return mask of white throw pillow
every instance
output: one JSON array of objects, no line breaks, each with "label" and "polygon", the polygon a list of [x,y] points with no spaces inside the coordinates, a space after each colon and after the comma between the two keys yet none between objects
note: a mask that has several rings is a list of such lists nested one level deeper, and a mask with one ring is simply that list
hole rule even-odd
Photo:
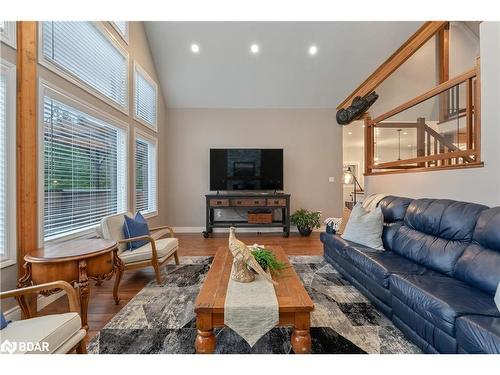
[{"label": "white throw pillow", "polygon": [[353,208],[342,237],[344,239],[379,250],[384,250],[383,243],[381,238],[383,230],[384,218],[380,207],[378,207],[369,212],[360,204],[356,204]]},{"label": "white throw pillow", "polygon": [[494,299],[495,302],[498,310],[500,311],[500,282],[498,285]]}]

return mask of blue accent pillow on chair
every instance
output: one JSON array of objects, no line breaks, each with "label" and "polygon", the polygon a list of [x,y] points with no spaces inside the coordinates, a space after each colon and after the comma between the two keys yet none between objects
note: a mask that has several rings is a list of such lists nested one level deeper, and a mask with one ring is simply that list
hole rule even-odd
[{"label": "blue accent pillow on chair", "polygon": [[5,328],[5,327],[11,322],[6,320],[4,315],[3,312],[0,312],[1,315],[0,320],[0,330]]},{"label": "blue accent pillow on chair", "polygon": [[[124,214],[125,221],[123,227],[124,235],[125,239],[142,236],[149,236],[150,234],[149,228],[147,222],[140,212],[138,211],[133,219]],[[149,241],[143,240],[129,242],[127,246],[128,250],[133,250],[146,245]]]}]

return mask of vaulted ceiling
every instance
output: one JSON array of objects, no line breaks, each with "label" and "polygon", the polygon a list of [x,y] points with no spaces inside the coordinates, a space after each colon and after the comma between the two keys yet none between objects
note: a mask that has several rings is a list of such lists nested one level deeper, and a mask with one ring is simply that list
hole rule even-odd
[{"label": "vaulted ceiling", "polygon": [[[417,30],[422,22],[145,22],[146,31],[167,106],[171,108],[333,108]],[[260,46],[258,54],[251,54],[250,49],[252,42]],[[312,44],[318,47],[317,55],[309,55],[308,50]],[[192,53],[190,46],[194,43],[200,46],[199,54]]]}]

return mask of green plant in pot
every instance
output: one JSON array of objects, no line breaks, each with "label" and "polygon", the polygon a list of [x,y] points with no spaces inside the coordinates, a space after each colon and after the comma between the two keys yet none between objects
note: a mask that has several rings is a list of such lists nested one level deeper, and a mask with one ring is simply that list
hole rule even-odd
[{"label": "green plant in pot", "polygon": [[303,236],[309,236],[314,228],[318,228],[322,225],[320,220],[321,216],[321,212],[317,211],[311,211],[301,208],[293,213],[290,218],[292,223],[298,227],[299,233]]},{"label": "green plant in pot", "polygon": [[263,247],[254,245],[252,248],[252,254],[259,264],[265,271],[268,269],[271,271],[275,272],[279,271],[284,268],[285,264],[277,260],[275,254],[271,251]]}]

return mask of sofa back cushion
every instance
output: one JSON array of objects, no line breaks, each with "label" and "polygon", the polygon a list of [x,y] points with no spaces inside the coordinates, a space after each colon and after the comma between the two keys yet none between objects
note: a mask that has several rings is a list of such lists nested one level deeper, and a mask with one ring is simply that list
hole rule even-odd
[{"label": "sofa back cushion", "polygon": [[408,207],[413,199],[409,198],[393,196],[386,196],[380,201],[379,205],[381,208],[384,218],[384,225],[382,237],[383,245],[386,250],[392,251],[392,242],[395,235],[402,224]]},{"label": "sofa back cushion", "polygon": [[473,241],[465,250],[456,263],[453,276],[490,294],[494,294],[500,282],[500,206],[483,211],[479,217],[473,235]]},{"label": "sofa back cushion", "polygon": [[482,205],[443,199],[416,199],[409,204],[404,220],[404,225],[402,225],[394,236],[392,250],[403,256],[432,269],[451,276],[457,260],[471,242],[476,222],[479,216],[487,207]]}]

